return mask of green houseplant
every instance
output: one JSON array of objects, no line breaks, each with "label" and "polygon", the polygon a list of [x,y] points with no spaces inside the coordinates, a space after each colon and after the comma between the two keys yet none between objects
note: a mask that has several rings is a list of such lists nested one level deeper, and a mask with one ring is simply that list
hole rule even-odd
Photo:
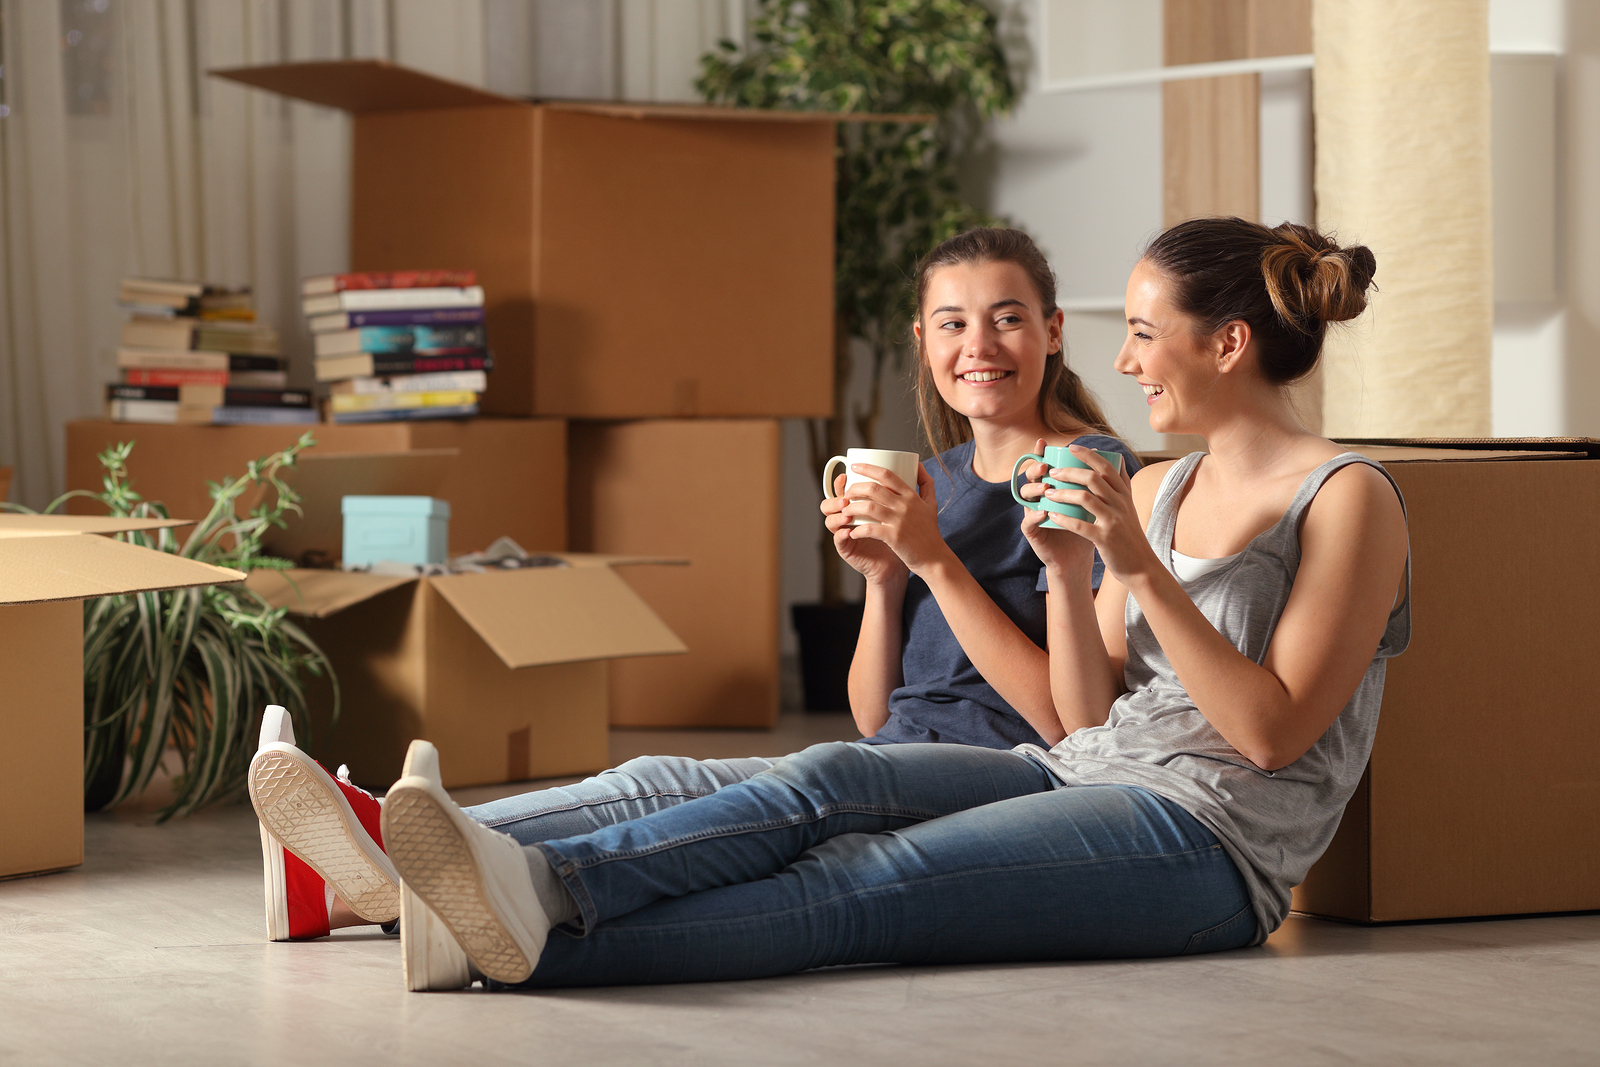
[{"label": "green houseplant", "polygon": [[[710,102],[769,108],[928,116],[918,121],[840,123],[837,142],[834,391],[833,417],[807,423],[813,470],[820,471],[829,456],[844,453],[849,428],[865,447],[874,447],[887,371],[902,364],[914,311],[909,285],[918,258],[944,239],[972,226],[998,221],[963,200],[958,169],[982,132],[984,120],[1011,107],[1017,96],[997,36],[995,15],[977,0],[759,0],[747,50],[727,40],[702,59],[697,88]],[[822,606],[796,605],[796,625],[802,637],[808,708],[843,707],[842,667],[815,669],[806,631],[841,649],[847,666],[861,608],[843,603],[841,563],[825,533],[820,542]],[[853,370],[852,346],[861,342],[871,355],[868,401],[846,411]],[[812,694],[812,678],[828,692]]]},{"label": "green houseplant", "polygon": [[[337,683],[326,657],[285,614],[242,586],[209,587],[103,597],[85,601],[85,806],[92,811],[141,793],[151,782],[169,745],[176,749],[181,764],[172,801],[157,813],[161,821],[237,794],[243,786],[260,713],[268,702],[286,705],[296,722],[297,734],[310,735],[302,674],[330,674],[337,712]],[[122,534],[118,537],[149,548],[239,570],[288,568],[289,562],[261,555],[261,538],[271,527],[283,527],[285,513],[299,513],[298,497],[280,475],[313,440],[307,433],[293,446],[249,464],[244,475],[209,484],[212,505],[207,515],[181,539],[171,528]],[[118,517],[169,518],[164,504],[143,501],[126,475],[133,442],[124,442],[98,456],[104,470],[102,491],[75,490],[51,502],[45,513],[54,512],[75,496],[94,499]],[[262,500],[241,517],[237,507],[248,494]]]}]

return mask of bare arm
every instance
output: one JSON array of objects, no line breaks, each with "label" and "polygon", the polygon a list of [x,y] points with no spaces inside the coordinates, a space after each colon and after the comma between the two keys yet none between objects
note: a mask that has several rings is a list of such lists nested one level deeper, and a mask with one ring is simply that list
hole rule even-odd
[{"label": "bare arm", "polygon": [[[1354,692],[1380,640],[1402,576],[1407,550],[1405,523],[1398,499],[1386,478],[1366,465],[1353,465],[1336,472],[1321,489],[1301,527],[1301,561],[1291,594],[1261,666],[1241,654],[1201,613],[1144,540],[1115,539],[1084,522],[1084,536],[1098,541],[1102,557],[1136,598],[1158,642],[1195,705],[1230,745],[1259,767],[1272,771],[1295,761],[1327,730]],[[1087,478],[1088,492],[1098,496],[1110,466],[1101,463],[1100,478]],[[1078,491],[1060,491],[1058,499],[1094,508]]]},{"label": "bare arm", "polygon": [[887,722],[889,717],[888,700],[891,693],[903,683],[901,652],[903,625],[902,616],[907,577],[903,572],[897,578],[882,582],[868,582],[861,629],[849,672],[848,689],[852,715],[863,737],[871,737]]}]

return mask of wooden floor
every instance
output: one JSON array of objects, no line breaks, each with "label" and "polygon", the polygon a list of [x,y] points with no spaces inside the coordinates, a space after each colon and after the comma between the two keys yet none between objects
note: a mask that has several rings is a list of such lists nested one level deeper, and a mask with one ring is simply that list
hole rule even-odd
[{"label": "wooden floor", "polygon": [[[761,1065],[776,1064],[1275,1064],[1600,1064],[1600,914],[1364,927],[1293,917],[1264,947],[1201,957],[1153,961],[999,966],[846,968],[754,982],[521,994],[408,994],[401,990],[397,940],[363,931],[300,945],[264,942],[258,837],[250,808],[235,805],[166,826],[147,825],[136,811],[89,818],[85,866],[59,874],[0,883],[0,1065],[365,1064]],[[613,758],[663,750],[703,756],[774,754],[852,733],[844,716],[789,715],[776,731],[645,731],[614,734]],[[459,790],[457,798],[473,803],[510,790]]]}]

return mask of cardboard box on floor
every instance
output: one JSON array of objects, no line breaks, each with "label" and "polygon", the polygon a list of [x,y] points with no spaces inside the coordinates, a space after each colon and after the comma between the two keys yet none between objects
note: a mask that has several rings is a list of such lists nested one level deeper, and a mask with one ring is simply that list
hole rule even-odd
[{"label": "cardboard box on floor", "polygon": [[187,525],[187,520],[153,520],[0,514],[0,687],[0,736],[5,739],[0,785],[0,878],[77,866],[83,859],[83,599],[114,594],[229,583],[245,579],[243,573],[93,535]]},{"label": "cardboard box on floor", "polygon": [[1413,573],[1413,639],[1408,652],[1388,664],[1380,723],[1369,768],[1328,851],[1293,895],[1296,910],[1364,922],[1600,909],[1600,717],[1594,710],[1600,688],[1599,558],[1595,530],[1600,527],[1600,442],[1575,440],[1534,441],[1349,443],[1383,464],[1400,486],[1408,507]]},{"label": "cardboard box on floor", "polygon": [[[835,123],[882,117],[713,107],[515,99],[374,60],[289,64],[215,71],[216,76],[353,113],[351,269],[384,270],[436,265],[475,268],[486,291],[488,336],[496,357],[482,409],[498,414],[604,418],[675,416],[825,416],[832,407]],[[660,324],[714,322],[716,330],[659,329]]]},{"label": "cardboard box on floor", "polygon": [[[67,487],[98,490],[103,474],[96,456],[115,442],[135,440],[128,470],[143,498],[164,502],[172,514],[203,515],[210,509],[207,482],[243,474],[248,462],[289,446],[307,429],[318,444],[302,454],[308,469],[342,455],[420,452],[439,457],[442,450],[455,449],[455,456],[434,493],[451,504],[451,554],[482,550],[500,536],[510,536],[530,552],[557,551],[566,548],[566,429],[562,420],[477,418],[469,420],[424,420],[352,425],[324,424],[307,427],[159,425],[84,420],[67,423]],[[369,476],[353,473],[352,493],[376,491],[377,469]],[[307,515],[306,522],[316,523],[319,516]]]},{"label": "cardboard box on floor", "polygon": [[570,424],[570,544],[582,550],[611,553],[659,554],[690,559],[688,569],[638,568],[623,573],[627,581],[688,644],[688,656],[617,663],[612,674],[611,723],[620,726],[771,727],[776,722],[779,694],[781,446],[777,421],[692,419]]},{"label": "cardboard box on floor", "polygon": [[[613,567],[670,560],[561,554],[565,566],[413,578],[324,570],[254,571],[248,585],[273,604],[288,609],[334,665],[340,683],[341,715],[326,743],[314,742],[315,751],[329,764],[348,763],[356,781],[382,788],[398,777],[406,748],[414,737],[427,739],[439,746],[445,786],[453,787],[593,772],[608,766],[607,725],[608,660],[679,653],[686,647],[617,574]],[[326,722],[332,692],[322,683],[309,691],[314,715]]]}]

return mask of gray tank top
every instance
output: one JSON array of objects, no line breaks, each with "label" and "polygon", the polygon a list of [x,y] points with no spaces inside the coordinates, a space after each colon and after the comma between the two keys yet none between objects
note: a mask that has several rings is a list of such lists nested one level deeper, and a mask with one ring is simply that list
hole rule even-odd
[{"label": "gray tank top", "polygon": [[[1128,654],[1125,669],[1126,693],[1114,703],[1106,725],[1077,730],[1048,752],[1033,744],[1017,748],[1044,763],[1065,785],[1116,784],[1142,786],[1182,807],[1215,833],[1247,882],[1258,923],[1257,944],[1279,926],[1289,911],[1291,892],[1328,845],[1367,763],[1377,722],[1387,659],[1403,652],[1410,639],[1410,563],[1407,559],[1405,595],[1393,610],[1370,665],[1349,702],[1323,736],[1299,760],[1274,772],[1262,771],[1232,748],[1193,705],[1132,596],[1126,612]],[[1381,466],[1355,453],[1344,453],[1319,466],[1305,478],[1281,520],[1253,540],[1230,564],[1182,584],[1201,612],[1242,653],[1260,664],[1288,599],[1300,561],[1299,533],[1304,515],[1323,484],[1336,471],[1352,463],[1367,463],[1386,475]],[[1180,459],[1153,507],[1146,537],[1169,571],[1177,511],[1202,452]]]}]

